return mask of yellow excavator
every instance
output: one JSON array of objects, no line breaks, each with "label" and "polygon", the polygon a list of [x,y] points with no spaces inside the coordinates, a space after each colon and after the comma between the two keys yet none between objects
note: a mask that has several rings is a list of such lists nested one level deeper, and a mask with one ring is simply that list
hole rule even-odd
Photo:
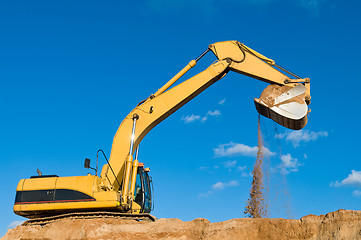
[{"label": "yellow excavator", "polygon": [[[275,121],[285,127],[297,130],[302,128],[307,124],[308,105],[310,101],[310,78],[301,78],[276,64],[275,62],[243,44],[237,41],[225,41],[211,44],[200,56],[193,60],[162,87],[146,99],[140,102],[123,120],[114,137],[109,161],[100,149],[97,154],[103,154],[107,162],[103,167],[99,177],[95,168],[97,174],[93,175],[66,177],[59,177],[55,175],[42,175],[38,169],[38,175],[20,181],[17,187],[14,208],[14,213],[35,221],[32,223],[42,223],[63,217],[75,216],[84,217],[88,216],[95,217],[128,217],[136,219],[155,219],[149,214],[152,209],[152,183],[149,174],[149,168],[145,168],[143,163],[138,162],[137,157],[139,144],[150,130],[214,83],[224,77],[228,72],[232,71],[266,82],[270,84],[254,102],[257,110],[260,114]],[[193,67],[207,52],[212,52],[218,58],[207,69],[175,86],[174,83]],[[85,159],[85,167],[90,168],[90,159]]]}]

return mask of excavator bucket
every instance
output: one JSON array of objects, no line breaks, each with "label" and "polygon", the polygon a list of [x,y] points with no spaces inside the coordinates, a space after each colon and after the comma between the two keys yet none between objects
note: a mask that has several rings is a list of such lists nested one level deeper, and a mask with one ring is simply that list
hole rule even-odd
[{"label": "excavator bucket", "polygon": [[300,84],[294,87],[290,86],[281,86],[274,84],[268,86],[261,94],[260,98],[254,100],[256,108],[259,114],[271,119],[281,125],[285,127],[290,129],[297,130],[302,129],[307,123],[307,119],[308,107],[305,101],[305,95],[306,89],[304,85]]}]

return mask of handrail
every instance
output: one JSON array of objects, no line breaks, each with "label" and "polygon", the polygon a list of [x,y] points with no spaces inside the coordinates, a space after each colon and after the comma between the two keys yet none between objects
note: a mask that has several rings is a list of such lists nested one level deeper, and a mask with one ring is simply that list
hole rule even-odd
[{"label": "handrail", "polygon": [[101,152],[102,152],[104,157],[107,162],[107,163],[111,170],[119,186],[121,186],[116,175],[115,174],[106,156],[103,150],[101,149],[100,148],[97,152],[97,166],[98,164],[98,153]]}]

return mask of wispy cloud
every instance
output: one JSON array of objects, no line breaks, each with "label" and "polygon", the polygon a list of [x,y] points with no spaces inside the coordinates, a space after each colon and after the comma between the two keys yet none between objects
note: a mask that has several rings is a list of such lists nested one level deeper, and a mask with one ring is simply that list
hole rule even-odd
[{"label": "wispy cloud", "polygon": [[353,196],[361,197],[361,191],[359,190],[354,190],[352,194],[353,194]]},{"label": "wispy cloud", "polygon": [[352,170],[351,172],[352,173],[348,175],[348,177],[340,181],[337,181],[333,183],[331,183],[331,186],[338,187],[349,185],[354,186],[361,187],[361,171]]},{"label": "wispy cloud", "polygon": [[236,167],[237,163],[237,161],[235,160],[233,161],[229,160],[231,161],[223,162],[221,163],[223,164],[225,168],[232,168]]},{"label": "wispy cloud", "polygon": [[[221,166],[229,172],[235,171],[240,172],[242,177],[247,177],[249,176],[249,172],[247,170],[247,166],[240,166],[238,165],[236,160],[228,160],[230,161],[222,162],[221,161]],[[203,166],[199,167],[199,170],[209,173],[213,174],[219,172],[217,171],[220,167],[217,165],[213,165],[215,166]]]},{"label": "wispy cloud", "polygon": [[214,2],[216,0],[207,0],[209,1],[201,0],[191,0],[193,1],[185,0],[148,0],[148,6],[152,9],[156,11],[161,11],[159,12],[166,11],[172,9],[196,9],[201,11],[204,13],[212,13],[215,11]]},{"label": "wispy cloud", "polygon": [[25,222],[23,221],[14,221],[10,223],[8,227],[8,229],[11,229],[16,227],[22,224],[23,223]]},{"label": "wispy cloud", "polygon": [[283,155],[279,158],[281,159],[281,163],[279,166],[281,173],[282,174],[286,175],[290,173],[288,172],[297,172],[299,167],[299,166],[303,165],[299,163],[298,159],[294,158],[289,154],[285,154],[287,155]]},{"label": "wispy cloud", "polygon": [[246,169],[248,167],[246,166],[239,166],[238,165],[237,170],[242,171]]},{"label": "wispy cloud", "polygon": [[235,160],[230,160],[228,161],[220,163],[224,166],[224,168],[228,170],[228,172],[232,172],[234,170],[241,171],[241,175],[243,176],[244,175],[243,173],[245,172],[246,166],[237,166],[237,161]]},{"label": "wispy cloud", "polygon": [[199,167],[199,170],[205,172],[212,174],[218,173],[218,169],[221,168],[217,165],[213,165],[215,166],[203,166]]},{"label": "wispy cloud", "polygon": [[322,6],[328,2],[328,0],[292,0],[296,3],[302,7],[303,7],[312,11],[318,10],[323,7]]},{"label": "wispy cloud", "polygon": [[[243,1],[235,0],[191,0],[193,1],[185,0],[147,0],[147,3],[150,8],[156,11],[165,11],[173,9],[196,9],[204,13],[209,14],[215,13],[217,10],[217,5],[225,5],[230,3],[236,6],[242,7],[249,6],[267,6],[280,0],[241,0]],[[306,9],[312,13],[317,15],[318,12],[327,4],[328,4],[329,0],[291,0],[287,3],[297,6],[301,9]]]},{"label": "wispy cloud", "polygon": [[214,110],[216,111],[208,111],[206,115],[207,116],[205,116],[200,120],[203,122],[204,122],[208,119],[208,115],[209,116],[217,117],[221,115],[221,112],[218,110]]},{"label": "wispy cloud", "polygon": [[193,115],[195,114],[184,116],[180,119],[186,123],[191,123],[197,121],[201,121],[202,123],[208,120],[209,116],[213,117],[217,117],[221,115],[221,112],[219,110],[216,110],[212,111],[208,111],[206,115],[203,117],[202,117],[199,115]]},{"label": "wispy cloud", "polygon": [[215,191],[220,191],[225,189],[225,188],[237,186],[239,185],[239,182],[237,180],[233,180],[228,182],[223,182],[219,181],[212,185],[212,190],[210,190],[205,193],[200,193],[198,196],[198,197],[205,198],[209,197],[210,195],[214,194]]},{"label": "wispy cloud", "polygon": [[[236,143],[230,142],[231,143],[222,144],[218,145],[218,147],[213,149],[214,153],[214,157],[223,157],[240,156],[244,156],[255,157],[257,153],[258,149],[258,147],[257,146],[251,147],[240,143]],[[275,155],[275,153],[270,151],[268,148],[264,147],[263,148],[264,157],[265,156],[267,157]]]},{"label": "wispy cloud", "polygon": [[225,103],[226,99],[227,98],[224,98],[218,102],[219,105],[223,105]]},{"label": "wispy cloud", "polygon": [[299,146],[301,142],[305,142],[315,141],[320,138],[322,137],[326,137],[328,136],[328,132],[326,131],[322,131],[316,132],[308,130],[300,130],[298,131],[287,131],[284,133],[277,134],[275,137],[281,139],[286,139],[284,140],[289,141],[294,145],[292,146],[297,147]]},{"label": "wispy cloud", "polygon": [[251,172],[242,171],[241,174],[241,176],[245,178],[250,177],[252,177],[253,176]]},{"label": "wispy cloud", "polygon": [[202,193],[198,194],[198,197],[203,198],[207,198],[211,195],[215,193],[213,191],[209,191],[205,193]]},{"label": "wispy cloud", "polygon": [[[298,6],[309,9],[316,9],[321,8],[323,4],[324,4],[329,0],[290,0],[289,2]],[[280,0],[245,0],[241,1],[237,0],[223,0],[223,2],[230,2],[242,4],[255,5],[267,5],[271,3],[279,1]]]},{"label": "wispy cloud", "polygon": [[186,123],[190,123],[198,120],[201,118],[199,115],[195,115],[194,114],[190,115],[184,116],[180,119],[182,120]]},{"label": "wispy cloud", "polygon": [[248,169],[247,171],[247,166],[237,166],[236,169],[241,172],[241,177],[252,177],[251,171],[250,173]]},{"label": "wispy cloud", "polygon": [[199,167],[199,170],[204,171],[206,171],[210,169],[211,168],[206,166],[203,166]]},{"label": "wispy cloud", "polygon": [[216,183],[213,186],[212,184],[212,189],[215,190],[222,190],[226,188],[227,187],[229,187],[238,186],[239,184],[237,180],[232,180],[234,181],[226,182],[220,182],[220,181]]}]

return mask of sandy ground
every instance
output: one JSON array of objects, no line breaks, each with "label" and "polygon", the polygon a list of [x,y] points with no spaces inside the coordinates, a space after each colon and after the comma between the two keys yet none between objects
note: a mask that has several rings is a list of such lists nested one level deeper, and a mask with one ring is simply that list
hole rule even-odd
[{"label": "sandy ground", "polygon": [[92,219],[62,220],[43,226],[20,226],[9,230],[1,240],[14,240],[18,239],[27,240],[43,240],[47,239],[56,240],[98,239],[97,240],[107,239],[142,240],[160,239],[175,240],[191,240],[210,239],[215,240],[238,239],[251,240],[266,239],[288,240],[297,239],[328,240],[332,239],[355,240],[361,240],[361,211],[343,210],[339,210],[322,216],[308,215],[298,220],[280,219],[269,219],[265,218],[253,219],[248,218],[232,219],[224,222],[212,223],[205,219],[200,218],[187,222],[177,219],[160,219],[154,222],[139,222],[131,220],[111,219]]}]

